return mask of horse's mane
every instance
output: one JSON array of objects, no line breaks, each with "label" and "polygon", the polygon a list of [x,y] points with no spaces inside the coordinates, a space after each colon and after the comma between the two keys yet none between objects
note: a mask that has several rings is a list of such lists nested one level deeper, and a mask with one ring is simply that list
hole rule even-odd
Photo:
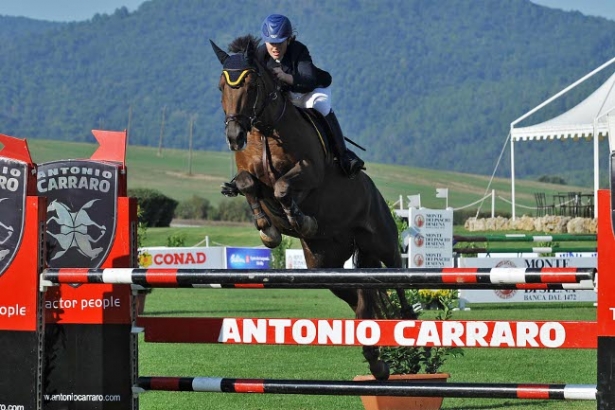
[{"label": "horse's mane", "polygon": [[244,52],[250,43],[255,51],[258,46],[261,40],[250,34],[249,35],[242,36],[235,39],[230,43],[228,47],[228,51],[232,53],[239,53]]}]

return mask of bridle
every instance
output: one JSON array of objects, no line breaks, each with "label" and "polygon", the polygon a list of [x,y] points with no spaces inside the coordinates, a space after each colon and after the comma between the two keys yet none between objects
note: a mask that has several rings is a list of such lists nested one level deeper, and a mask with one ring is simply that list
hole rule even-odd
[{"label": "bridle", "polygon": [[[257,87],[256,96],[251,110],[253,115],[249,116],[244,114],[227,115],[225,118],[225,128],[231,122],[236,122],[247,132],[253,127],[257,128],[263,135],[268,136],[272,134],[276,124],[280,121],[286,110],[287,103],[286,99],[282,98],[280,86],[276,85],[273,91],[270,92],[261,98],[264,88],[264,81],[259,71],[255,68],[249,68],[247,69],[224,69],[223,72],[227,85],[235,89],[240,88],[246,77],[251,73],[257,75]],[[283,99],[283,105],[280,112],[272,123],[266,123],[262,121],[261,116],[270,103],[277,100],[279,98]],[[241,71],[236,80],[230,80],[235,76],[237,71]]]},{"label": "bridle", "polygon": [[[253,127],[259,130],[261,135],[262,155],[262,162],[265,172],[265,176],[271,186],[279,178],[280,174],[272,165],[271,153],[268,142],[268,137],[273,135],[276,124],[280,121],[284,114],[288,103],[286,98],[282,97],[280,84],[276,84],[274,90],[268,93],[261,99],[265,85],[261,73],[255,68],[251,67],[246,69],[222,69],[227,85],[235,89],[239,88],[247,76],[251,73],[255,74],[257,78],[256,84],[257,88],[256,95],[252,108],[252,115],[250,116],[244,114],[228,115],[225,118],[225,128],[231,122],[236,122],[246,132],[250,131]],[[272,123],[265,123],[261,118],[263,113],[269,104],[277,100],[278,98],[282,98],[283,102],[282,108]],[[240,72],[236,80],[230,79]]]}]

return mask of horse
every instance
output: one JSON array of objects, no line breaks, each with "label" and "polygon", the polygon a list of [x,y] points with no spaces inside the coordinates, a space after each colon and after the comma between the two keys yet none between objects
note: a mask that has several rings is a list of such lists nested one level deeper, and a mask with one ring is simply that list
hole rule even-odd
[{"label": "horse", "polygon": [[[334,161],[317,126],[291,103],[272,74],[254,57],[259,40],[250,35],[236,38],[229,46],[230,55],[210,40],[213,49],[223,67],[219,82],[222,108],[225,114],[225,133],[229,149],[234,152],[238,174],[235,179],[238,190],[244,195],[252,210],[255,224],[265,245],[269,247],[279,246],[282,234],[300,239],[308,269],[342,268],[351,256],[357,268],[402,268],[402,260],[397,225],[386,202],[370,177],[363,171],[350,180]],[[401,304],[401,310],[394,307],[384,289],[347,289],[333,288],[332,292],[352,308],[357,319],[418,318],[401,288],[396,290]],[[390,366],[380,358],[378,346],[363,346],[363,355],[369,364],[371,372],[377,380],[388,380]]]}]

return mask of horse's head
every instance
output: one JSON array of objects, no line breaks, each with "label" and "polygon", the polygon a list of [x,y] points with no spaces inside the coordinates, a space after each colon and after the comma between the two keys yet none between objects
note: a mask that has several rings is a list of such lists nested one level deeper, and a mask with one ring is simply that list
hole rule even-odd
[{"label": "horse's head", "polygon": [[56,199],[55,199],[49,203],[47,208],[47,212],[55,211],[58,204]]},{"label": "horse's head", "polygon": [[[259,118],[271,100],[275,100],[279,90],[275,89],[275,85],[271,77],[256,60],[255,53],[258,41],[255,37],[249,35],[236,39],[230,46],[231,55],[227,53],[210,40],[212,47],[223,67],[222,74],[219,81],[219,88],[222,94],[222,105],[225,115],[225,132],[229,148],[233,151],[239,151],[245,148],[248,134]],[[273,89],[269,94],[265,95],[267,87]]]}]

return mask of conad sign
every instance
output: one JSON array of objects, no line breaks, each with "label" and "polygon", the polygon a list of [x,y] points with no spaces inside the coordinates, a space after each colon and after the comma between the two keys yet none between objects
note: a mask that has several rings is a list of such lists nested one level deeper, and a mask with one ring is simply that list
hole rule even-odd
[{"label": "conad sign", "polygon": [[165,247],[148,247],[139,249],[139,266],[142,268],[162,268],[166,267],[179,268],[193,268],[216,269],[221,269],[225,268],[225,247],[175,247],[171,248]]}]

